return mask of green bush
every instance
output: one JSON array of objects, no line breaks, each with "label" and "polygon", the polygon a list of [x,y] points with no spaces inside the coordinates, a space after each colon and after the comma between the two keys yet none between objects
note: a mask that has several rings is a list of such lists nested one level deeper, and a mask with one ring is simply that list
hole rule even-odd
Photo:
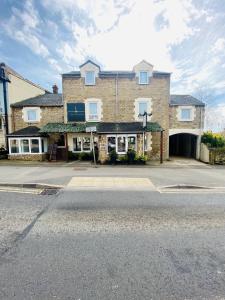
[{"label": "green bush", "polygon": [[94,155],[90,152],[80,152],[79,155],[79,160],[84,161],[91,161],[93,156]]},{"label": "green bush", "polygon": [[128,156],[126,155],[122,156],[120,156],[119,159],[118,163],[119,162],[121,164],[127,164],[128,162]]},{"label": "green bush", "polygon": [[79,158],[79,153],[74,153],[71,151],[69,151],[68,154],[68,159],[71,160],[78,160]]},{"label": "green bush", "polygon": [[225,139],[221,134],[217,134],[210,132],[212,131],[207,131],[202,135],[201,142],[208,145],[209,147],[216,148],[225,147]]},{"label": "green bush", "polygon": [[136,156],[134,162],[136,164],[142,164],[142,165],[146,164],[147,158],[147,157],[143,155],[138,155],[140,156]]},{"label": "green bush", "polygon": [[116,164],[118,157],[118,156],[115,150],[112,150],[109,154],[109,162],[112,164]]},{"label": "green bush", "polygon": [[133,149],[129,149],[127,152],[127,159],[129,164],[134,164],[135,159],[136,155],[136,153]]}]

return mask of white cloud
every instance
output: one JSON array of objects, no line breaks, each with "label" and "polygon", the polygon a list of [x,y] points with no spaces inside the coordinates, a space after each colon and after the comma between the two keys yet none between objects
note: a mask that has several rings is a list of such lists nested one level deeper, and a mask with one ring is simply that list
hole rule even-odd
[{"label": "white cloud", "polygon": [[[66,63],[81,63],[87,56],[91,57],[95,56],[106,68],[114,69],[116,68],[131,69],[135,63],[144,58],[152,63],[159,69],[175,71],[175,67],[170,56],[170,47],[180,43],[195,33],[198,29],[190,26],[190,22],[201,17],[205,12],[196,9],[190,0],[169,0],[156,2],[147,0],[125,1],[105,1],[79,0],[75,3],[80,9],[85,11],[96,26],[96,30],[94,32],[92,21],[84,26],[73,22],[70,26],[73,32],[74,37],[74,41],[65,41],[63,47],[66,51],[63,56]],[[161,14],[169,25],[160,30],[156,30],[154,23],[156,17]],[[63,8],[64,14],[66,9],[71,9],[71,1],[59,2],[59,0],[54,1],[59,12],[59,7]],[[122,15],[118,19],[118,14]],[[113,24],[116,24],[113,28]]]},{"label": "white cloud", "polygon": [[219,40],[218,38],[214,44],[211,49],[213,53],[218,53],[225,50],[225,38],[219,38]]}]

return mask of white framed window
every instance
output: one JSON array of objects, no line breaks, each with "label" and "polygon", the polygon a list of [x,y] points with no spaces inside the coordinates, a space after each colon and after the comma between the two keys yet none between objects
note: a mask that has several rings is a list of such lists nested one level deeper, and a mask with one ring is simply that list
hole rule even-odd
[{"label": "white framed window", "polygon": [[100,121],[102,117],[102,102],[100,99],[90,98],[85,100],[85,117],[86,121],[91,122],[93,122]]},{"label": "white framed window", "polygon": [[178,107],[178,116],[177,116],[179,121],[189,121],[189,122],[194,120],[195,112],[195,108],[190,106],[191,107],[185,106],[187,107]]},{"label": "white framed window", "polygon": [[117,135],[108,135],[107,138],[107,150],[108,154],[113,150],[115,150],[117,154],[126,154],[129,149],[132,149],[136,151],[137,147],[137,136],[135,135],[124,134],[121,134]]},{"label": "white framed window", "polygon": [[95,85],[95,72],[93,71],[86,71],[85,74],[85,85]]},{"label": "white framed window", "polygon": [[140,71],[139,74],[139,84],[143,84],[144,85],[149,84],[149,75],[148,71]]},{"label": "white framed window", "polygon": [[89,117],[88,115],[89,120],[98,120],[98,103],[96,102],[91,102],[87,105],[89,105]]},{"label": "white framed window", "polygon": [[28,138],[23,137],[19,138],[9,138],[9,153],[12,154],[37,154],[46,153],[47,151],[47,140],[43,138],[39,137],[30,137]]},{"label": "white framed window", "polygon": [[138,104],[138,114],[141,115],[142,115],[146,112],[148,112],[148,105],[147,101],[143,101],[142,103],[141,100]]},{"label": "white framed window", "polygon": [[41,112],[40,107],[24,107],[23,110],[23,118],[25,122],[30,123],[35,123],[40,121],[41,116]]},{"label": "white framed window", "polygon": [[[139,115],[143,115],[145,111],[146,112],[149,114],[152,112],[152,103],[151,98],[139,98],[135,99],[135,112],[134,119],[141,122],[143,121],[143,117]],[[150,121],[151,117],[152,116],[148,117],[148,121]]]},{"label": "white framed window", "polygon": [[78,136],[73,138],[73,152],[90,152],[92,149],[91,145],[91,141],[90,137],[86,137]]},{"label": "white framed window", "polygon": [[181,109],[181,119],[184,120],[190,120],[191,118],[191,109]]}]

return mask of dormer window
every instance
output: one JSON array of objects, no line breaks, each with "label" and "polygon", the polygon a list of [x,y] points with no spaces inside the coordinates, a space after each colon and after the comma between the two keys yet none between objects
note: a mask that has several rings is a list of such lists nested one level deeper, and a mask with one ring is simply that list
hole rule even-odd
[{"label": "dormer window", "polygon": [[149,76],[147,71],[140,71],[139,76],[139,84],[148,84],[149,82]]},{"label": "dormer window", "polygon": [[95,72],[93,71],[87,71],[85,74],[85,85],[95,85]]}]

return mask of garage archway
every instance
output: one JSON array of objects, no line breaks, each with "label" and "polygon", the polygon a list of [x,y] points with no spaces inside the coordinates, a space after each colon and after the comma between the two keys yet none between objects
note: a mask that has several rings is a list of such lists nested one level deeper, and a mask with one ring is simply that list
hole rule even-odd
[{"label": "garage archway", "polygon": [[197,142],[197,136],[192,134],[186,133],[178,133],[180,134],[175,134],[170,136],[169,139],[169,155],[172,156],[177,156],[191,158],[195,158],[196,160]]}]

